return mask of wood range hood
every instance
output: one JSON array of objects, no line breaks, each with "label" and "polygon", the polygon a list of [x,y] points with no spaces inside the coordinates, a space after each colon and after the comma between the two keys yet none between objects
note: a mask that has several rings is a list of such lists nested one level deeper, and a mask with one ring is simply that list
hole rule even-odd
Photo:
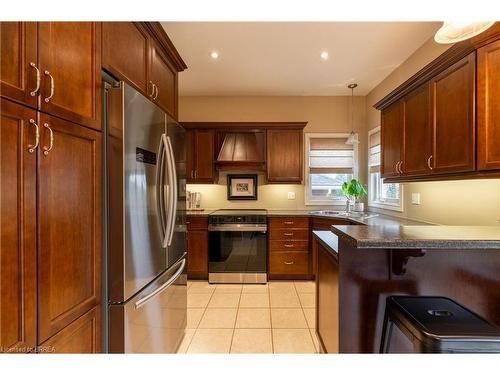
[{"label": "wood range hood", "polygon": [[221,145],[215,164],[217,169],[226,170],[265,170],[265,144],[266,140],[264,131],[238,131],[236,132],[222,132],[218,134],[219,142]]}]

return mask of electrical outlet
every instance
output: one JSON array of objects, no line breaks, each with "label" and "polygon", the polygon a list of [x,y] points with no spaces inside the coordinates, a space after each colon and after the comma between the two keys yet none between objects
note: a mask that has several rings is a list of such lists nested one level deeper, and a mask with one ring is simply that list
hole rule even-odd
[{"label": "electrical outlet", "polygon": [[295,200],[296,196],[295,192],[288,192],[287,198],[289,199],[287,200]]},{"label": "electrical outlet", "polygon": [[414,205],[420,205],[420,193],[412,193],[411,196],[411,203]]}]

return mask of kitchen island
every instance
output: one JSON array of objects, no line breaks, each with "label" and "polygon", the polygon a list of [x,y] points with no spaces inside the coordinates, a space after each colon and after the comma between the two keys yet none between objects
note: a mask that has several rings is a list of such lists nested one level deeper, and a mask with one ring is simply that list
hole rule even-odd
[{"label": "kitchen island", "polygon": [[[314,245],[317,249],[317,321],[316,328],[324,351],[328,353],[377,353],[379,348],[386,297],[390,295],[426,295],[445,296],[453,299],[476,312],[492,323],[500,326],[500,227],[450,226],[427,226],[369,225],[365,226],[333,225],[330,231],[314,231]],[[401,333],[395,330],[391,347],[396,352],[411,351],[412,346]]]}]

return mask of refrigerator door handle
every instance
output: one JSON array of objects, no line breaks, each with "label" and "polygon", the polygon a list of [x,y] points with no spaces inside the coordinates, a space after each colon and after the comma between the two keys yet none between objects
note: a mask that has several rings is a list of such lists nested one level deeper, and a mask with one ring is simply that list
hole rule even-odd
[{"label": "refrigerator door handle", "polygon": [[173,274],[173,275],[170,279],[163,284],[152,292],[144,297],[138,300],[135,304],[135,308],[138,309],[142,307],[145,304],[152,298],[173,284],[182,273],[184,269],[186,263],[186,259],[184,257],[180,263],[178,270]]},{"label": "refrigerator door handle", "polygon": [[170,202],[165,202],[164,199],[165,198],[163,185],[165,169],[165,160],[167,156],[167,143],[165,134],[162,134],[158,153],[160,160],[158,161],[157,174],[157,197],[158,213],[160,220],[162,240],[162,245],[164,248],[167,247],[167,243],[169,230],[169,218],[167,215],[166,204],[170,205]]},{"label": "refrigerator door handle", "polygon": [[168,246],[170,246],[174,237],[175,223],[177,211],[178,192],[177,183],[177,178],[175,160],[172,146],[170,138],[167,135],[166,140],[167,140],[168,152],[169,157],[168,158],[170,171],[169,175],[171,178],[171,199],[170,224],[168,235]]}]

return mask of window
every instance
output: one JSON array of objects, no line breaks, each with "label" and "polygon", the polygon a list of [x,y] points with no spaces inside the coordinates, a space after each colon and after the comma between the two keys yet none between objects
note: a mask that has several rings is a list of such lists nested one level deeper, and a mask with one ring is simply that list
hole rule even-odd
[{"label": "window", "polygon": [[400,184],[392,183],[383,183],[383,180],[380,175],[381,154],[380,135],[380,126],[368,132],[368,162],[369,184],[368,188],[369,192],[368,201],[369,206],[399,211],[403,211],[402,202],[402,188]]},{"label": "window", "polygon": [[357,165],[357,145],[345,145],[348,134],[328,133],[306,133],[306,161],[305,165],[306,169],[306,185],[305,204],[310,205],[321,204],[338,205],[345,204],[345,197],[342,191],[342,184],[351,179],[356,175]]}]

